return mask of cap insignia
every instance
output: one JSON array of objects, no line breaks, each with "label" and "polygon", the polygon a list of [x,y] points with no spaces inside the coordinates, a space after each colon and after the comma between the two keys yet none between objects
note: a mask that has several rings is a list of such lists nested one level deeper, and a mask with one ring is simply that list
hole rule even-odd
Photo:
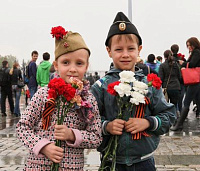
[{"label": "cap insignia", "polygon": [[119,25],[119,29],[120,31],[124,31],[126,28],[126,24],[123,22],[122,21]]},{"label": "cap insignia", "polygon": [[66,42],[64,42],[64,46],[65,48],[69,47],[69,44]]}]

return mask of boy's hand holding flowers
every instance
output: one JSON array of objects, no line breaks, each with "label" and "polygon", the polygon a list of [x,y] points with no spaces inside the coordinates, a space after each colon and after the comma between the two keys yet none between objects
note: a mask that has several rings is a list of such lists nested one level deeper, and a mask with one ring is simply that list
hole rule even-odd
[{"label": "boy's hand holding flowers", "polygon": [[125,121],[121,119],[116,119],[108,123],[106,128],[107,132],[108,132],[113,135],[121,135],[123,131],[124,127]]},{"label": "boy's hand holding flowers", "polygon": [[128,118],[130,119],[126,122],[125,123],[125,128],[126,132],[130,132],[132,135],[137,133],[140,132],[141,132],[147,129],[150,125],[149,121],[143,118]]}]

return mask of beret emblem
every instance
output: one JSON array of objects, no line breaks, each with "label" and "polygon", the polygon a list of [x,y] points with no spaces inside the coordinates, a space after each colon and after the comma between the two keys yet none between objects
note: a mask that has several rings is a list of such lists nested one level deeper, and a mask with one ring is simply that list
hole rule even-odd
[{"label": "beret emblem", "polygon": [[120,31],[124,31],[126,28],[126,24],[123,22],[119,24],[119,29]]}]

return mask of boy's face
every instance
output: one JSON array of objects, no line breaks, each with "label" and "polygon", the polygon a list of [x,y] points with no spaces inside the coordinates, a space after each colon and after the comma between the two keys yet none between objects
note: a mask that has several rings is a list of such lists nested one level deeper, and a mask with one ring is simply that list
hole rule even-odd
[{"label": "boy's face", "polygon": [[80,49],[73,52],[67,53],[63,55],[60,56],[54,63],[55,70],[57,70],[61,78],[65,80],[65,82],[69,83],[69,81],[70,77],[74,77],[80,80],[81,80],[84,78],[84,74],[86,73],[88,66],[88,60],[89,56],[88,51],[84,49]]},{"label": "boy's face", "polygon": [[107,47],[107,49],[109,56],[113,59],[113,63],[115,68],[123,70],[127,70],[134,71],[134,67],[137,61],[137,57],[139,56],[139,53],[142,48],[142,46],[138,46],[136,39],[137,38],[133,35],[131,35],[132,39],[131,41],[127,36],[123,35],[121,35],[121,39],[118,38],[119,35],[114,35],[112,38],[111,48]]}]

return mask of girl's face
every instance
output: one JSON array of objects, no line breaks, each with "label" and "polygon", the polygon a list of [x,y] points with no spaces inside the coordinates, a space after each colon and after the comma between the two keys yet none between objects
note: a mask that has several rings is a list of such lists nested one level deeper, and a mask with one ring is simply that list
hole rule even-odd
[{"label": "girl's face", "polygon": [[194,48],[193,49],[193,45],[192,47],[188,41],[187,43],[187,47],[190,53],[191,52],[192,52]]},{"label": "girl's face", "polygon": [[137,38],[133,35],[131,35],[133,40],[130,40],[124,35],[123,34],[120,40],[118,39],[118,35],[114,35],[112,38],[111,48],[107,47],[107,49],[109,56],[113,59],[113,63],[116,69],[127,70],[134,71],[134,67],[137,61],[137,57],[139,56],[139,53],[142,48],[142,46],[138,46],[136,39]]},{"label": "girl's face", "polygon": [[62,55],[55,61],[54,62],[54,66],[56,71],[57,71],[61,78],[65,80],[65,82],[69,83],[69,79],[70,77],[74,77],[80,80],[81,80],[84,78],[84,74],[86,73],[88,66],[89,63],[88,62],[89,55],[87,50],[83,49],[81,49],[73,52],[67,53],[63,55]]}]

